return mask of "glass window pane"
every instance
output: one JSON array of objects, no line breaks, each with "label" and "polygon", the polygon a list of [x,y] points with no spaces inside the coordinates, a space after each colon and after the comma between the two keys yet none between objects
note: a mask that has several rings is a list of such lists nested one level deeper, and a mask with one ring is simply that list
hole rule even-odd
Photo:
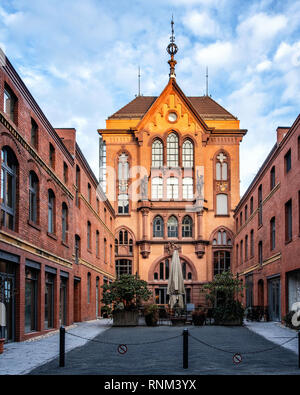
[{"label": "glass window pane", "polygon": [[217,207],[216,211],[217,215],[227,215],[228,213],[228,196],[225,194],[218,194],[216,197],[216,203]]}]

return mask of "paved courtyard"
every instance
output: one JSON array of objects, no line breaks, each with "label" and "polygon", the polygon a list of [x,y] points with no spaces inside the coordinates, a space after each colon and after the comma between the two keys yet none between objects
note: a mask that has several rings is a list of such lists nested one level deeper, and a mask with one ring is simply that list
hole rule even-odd
[{"label": "paved courtyard", "polygon": [[[158,327],[111,328],[103,332],[91,341],[66,353],[65,367],[59,368],[57,358],[31,371],[30,374],[36,375],[41,374],[51,375],[56,374],[81,375],[85,374],[104,375],[130,374],[137,375],[155,375],[174,374],[179,375],[224,374],[248,374],[252,375],[267,374],[285,374],[300,375],[297,352],[277,345],[283,343],[296,336],[296,331],[279,331],[275,343],[256,333],[253,324],[251,330],[246,327],[219,327],[215,326],[189,327],[189,368],[185,370],[182,366],[182,336],[183,327],[162,326]],[[233,353],[240,353],[243,361],[239,364],[233,364]],[[122,356],[118,351],[118,344],[127,344],[128,351]],[[67,333],[66,338],[66,346],[74,337]],[[291,342],[294,350],[297,344],[296,339]]]}]

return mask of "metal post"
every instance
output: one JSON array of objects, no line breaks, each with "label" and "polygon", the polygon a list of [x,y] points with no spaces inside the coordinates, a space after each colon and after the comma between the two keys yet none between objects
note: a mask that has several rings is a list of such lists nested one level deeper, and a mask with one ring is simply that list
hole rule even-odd
[{"label": "metal post", "polygon": [[62,325],[60,328],[60,341],[59,358],[59,367],[64,367],[65,365],[65,329]]},{"label": "metal post", "polygon": [[188,329],[184,329],[183,332],[183,369],[187,369],[188,367],[188,338],[189,334],[188,333]]},{"label": "metal post", "polygon": [[300,370],[300,329],[298,332],[298,366]]}]

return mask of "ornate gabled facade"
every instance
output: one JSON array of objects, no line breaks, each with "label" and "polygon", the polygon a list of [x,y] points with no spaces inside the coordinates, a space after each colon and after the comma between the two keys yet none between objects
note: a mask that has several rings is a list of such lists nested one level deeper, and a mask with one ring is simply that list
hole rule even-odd
[{"label": "ornate gabled facade", "polygon": [[[239,156],[239,145],[246,131],[239,128],[239,120],[208,96],[196,97],[186,97],[176,81],[174,55],[178,49],[172,50],[174,43],[172,39],[167,51],[171,56],[169,81],[159,97],[149,97],[139,96],[108,118],[106,122],[106,129],[99,129],[100,139],[100,177],[104,182],[107,178],[106,192],[116,211],[115,257],[117,273],[136,273],[152,287],[157,304],[165,304],[167,300],[166,290],[173,247],[178,247],[186,285],[186,303],[202,304],[199,294],[199,286],[212,279],[214,274],[224,266],[231,264],[233,239],[233,212],[240,199]],[[120,234],[127,235],[126,242],[120,240]],[[218,231],[222,232],[222,241],[218,243]]]}]

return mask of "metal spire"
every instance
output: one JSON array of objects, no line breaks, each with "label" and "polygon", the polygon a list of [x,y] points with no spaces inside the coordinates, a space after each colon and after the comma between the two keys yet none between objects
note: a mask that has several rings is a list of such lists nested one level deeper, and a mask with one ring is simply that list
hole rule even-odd
[{"label": "metal spire", "polygon": [[141,96],[141,88],[140,90],[141,86],[140,84],[141,80],[140,67],[139,65],[138,71],[139,69],[138,74],[138,96]]},{"label": "metal spire", "polygon": [[208,96],[208,67],[206,67],[206,96]]},{"label": "metal spire", "polygon": [[176,44],[175,45],[174,27],[174,23],[173,16],[172,14],[171,27],[171,32],[170,43],[167,48],[167,51],[171,58],[168,62],[170,66],[170,72],[169,76],[170,78],[174,78],[176,77],[175,70],[175,66],[177,63],[175,59],[174,60],[174,55],[178,52],[178,48]]}]

